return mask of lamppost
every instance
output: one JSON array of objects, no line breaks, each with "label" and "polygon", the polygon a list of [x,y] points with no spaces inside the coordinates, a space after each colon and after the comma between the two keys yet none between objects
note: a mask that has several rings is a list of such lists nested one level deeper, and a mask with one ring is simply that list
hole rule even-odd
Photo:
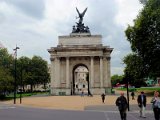
[{"label": "lamppost", "polygon": [[127,77],[127,97],[128,107],[128,111],[130,111],[129,102],[129,92],[128,88],[129,82]]},{"label": "lamppost", "polygon": [[17,49],[21,49],[20,48],[16,46],[16,48],[12,50],[16,51],[15,52],[15,73],[14,86],[14,104],[16,104],[16,92],[17,86],[16,86],[17,72]]},{"label": "lamppost", "polygon": [[21,85],[20,90],[20,105],[22,102],[22,90],[23,92],[22,88],[23,80],[23,75],[22,62],[21,63],[21,76],[20,80],[21,78],[20,83],[20,87]]},{"label": "lamppost", "polygon": [[129,100],[129,88],[128,90],[129,82],[129,75],[127,71],[126,72],[125,79],[127,90],[127,97],[128,107],[128,111],[130,111]]}]

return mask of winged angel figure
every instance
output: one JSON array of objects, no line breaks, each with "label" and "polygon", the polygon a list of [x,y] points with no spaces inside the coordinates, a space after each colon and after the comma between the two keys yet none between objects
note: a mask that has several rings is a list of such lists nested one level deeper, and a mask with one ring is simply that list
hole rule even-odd
[{"label": "winged angel figure", "polygon": [[83,18],[85,14],[86,10],[87,12],[87,7],[81,14],[77,8],[76,6],[76,8],[77,12],[79,16],[80,17],[76,17],[79,18],[79,23],[82,23],[83,22]]}]

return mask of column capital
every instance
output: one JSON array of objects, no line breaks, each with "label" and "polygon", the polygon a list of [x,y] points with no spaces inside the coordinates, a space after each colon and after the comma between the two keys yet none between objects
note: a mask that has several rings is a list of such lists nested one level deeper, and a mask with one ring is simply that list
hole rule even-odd
[{"label": "column capital", "polygon": [[109,61],[111,58],[112,57],[107,57],[105,58]]},{"label": "column capital", "polygon": [[51,61],[54,61],[56,59],[54,58],[50,58]]},{"label": "column capital", "polygon": [[100,59],[103,59],[103,56],[99,56]]},{"label": "column capital", "polygon": [[58,59],[56,60],[61,60],[62,57],[58,57],[60,56],[54,58]]},{"label": "column capital", "polygon": [[68,59],[71,57],[68,56],[64,58]]}]

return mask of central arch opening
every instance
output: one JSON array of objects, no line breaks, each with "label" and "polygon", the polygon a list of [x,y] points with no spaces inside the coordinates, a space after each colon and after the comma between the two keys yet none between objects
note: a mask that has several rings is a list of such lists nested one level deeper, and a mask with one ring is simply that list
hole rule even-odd
[{"label": "central arch opening", "polygon": [[78,64],[74,66],[73,71],[73,79],[72,84],[73,82],[72,86],[71,93],[73,95],[79,95],[83,92],[84,94],[88,94],[89,92],[89,71],[87,66],[83,64]]}]

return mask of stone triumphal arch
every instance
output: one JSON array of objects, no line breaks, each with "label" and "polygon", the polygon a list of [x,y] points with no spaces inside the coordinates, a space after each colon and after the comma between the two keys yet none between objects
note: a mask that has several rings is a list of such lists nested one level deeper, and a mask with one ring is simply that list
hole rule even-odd
[{"label": "stone triumphal arch", "polygon": [[81,20],[77,25],[77,27],[73,26],[73,30],[71,34],[58,37],[58,43],[57,47],[52,47],[47,51],[50,53],[51,67],[51,94],[54,95],[70,95],[79,94],[83,91],[87,94],[101,94],[106,92],[111,88],[110,67],[110,55],[113,49],[108,46],[103,46],[102,41],[102,36],[100,35],[91,35],[91,34],[88,27],[83,24]]}]

